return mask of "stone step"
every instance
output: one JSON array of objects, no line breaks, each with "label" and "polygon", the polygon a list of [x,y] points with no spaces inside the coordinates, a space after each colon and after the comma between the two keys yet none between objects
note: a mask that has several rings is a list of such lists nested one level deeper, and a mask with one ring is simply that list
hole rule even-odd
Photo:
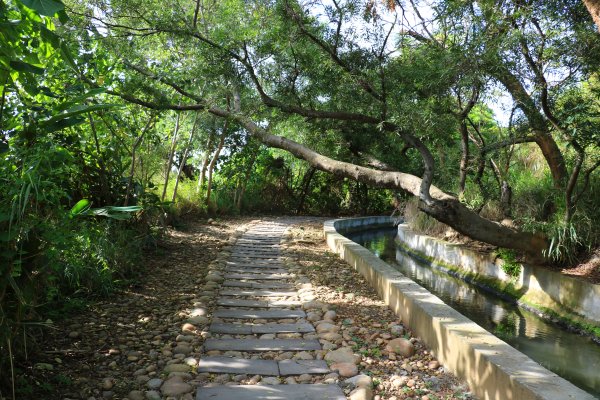
[{"label": "stone step", "polygon": [[204,357],[199,361],[198,372],[241,374],[255,375],[284,376],[308,374],[326,374],[331,372],[326,362],[322,360],[285,360],[281,361],[234,358],[219,356],[213,356],[209,357]]},{"label": "stone step", "polygon": [[283,360],[278,362],[279,372],[280,376],[298,375],[307,374],[326,374],[331,372],[328,366],[326,361],[322,360]]},{"label": "stone step", "polygon": [[226,265],[243,266],[251,265],[252,266],[276,267],[283,267],[283,260],[276,260],[254,259],[229,259],[226,263]]},{"label": "stone step", "polygon": [[298,351],[321,350],[321,345],[318,340],[310,339],[223,339],[207,339],[203,344],[205,351],[221,350],[222,351],[243,351],[250,352],[273,351]]},{"label": "stone step", "polygon": [[268,324],[254,325],[252,329],[252,334],[284,333],[310,333],[315,331],[313,325],[309,323],[297,323],[293,324]]},{"label": "stone step", "polygon": [[221,297],[222,298],[217,299],[217,304],[221,306],[234,307],[261,308],[276,308],[296,306],[302,305],[302,302],[298,300],[257,300],[241,299]]},{"label": "stone step", "polygon": [[234,307],[240,307],[261,308],[268,308],[270,304],[266,301],[256,300],[250,300],[231,298],[217,298],[217,305],[223,306]]},{"label": "stone step", "polygon": [[297,296],[297,292],[293,290],[254,290],[232,289],[223,289],[218,293],[222,296],[242,296],[265,297],[293,297]]},{"label": "stone step", "polygon": [[290,274],[270,274],[248,273],[228,273],[224,275],[224,279],[233,280],[281,280],[290,279],[294,277]]},{"label": "stone step", "polygon": [[283,268],[277,268],[261,266],[228,266],[223,270],[226,272],[250,273],[255,273],[255,272],[259,273],[278,274],[284,274],[288,272],[288,270]]},{"label": "stone step", "polygon": [[220,318],[239,319],[275,319],[298,318],[302,318],[306,317],[305,311],[299,310],[277,309],[267,310],[253,310],[231,309],[217,309],[214,314],[214,317]]},{"label": "stone step", "polygon": [[277,361],[269,360],[257,360],[249,359],[233,358],[218,356],[212,356],[210,357],[202,357],[199,362],[198,368],[198,372],[222,373],[260,375],[264,375],[275,376],[279,375],[279,367]]},{"label": "stone step", "polygon": [[347,400],[341,388],[337,385],[315,384],[296,384],[294,385],[246,385],[218,386],[206,388],[199,388],[196,396],[196,400],[257,400],[261,399],[278,400]]},{"label": "stone step", "polygon": [[268,254],[253,252],[244,251],[244,252],[235,253],[231,253],[228,259],[231,260],[239,260],[241,259],[246,260],[249,262],[261,262],[262,260],[273,261],[277,261],[281,262],[281,254]]},{"label": "stone step", "polygon": [[259,257],[263,255],[263,253],[267,256],[273,257],[277,257],[281,255],[280,249],[271,249],[267,247],[257,247],[253,249],[239,249],[235,247],[231,249],[230,254],[232,256],[252,256]]},{"label": "stone step", "polygon": [[284,264],[280,261],[272,262],[271,261],[267,262],[252,260],[242,260],[238,261],[226,261],[226,266],[235,266],[248,267],[246,266],[261,268],[282,268]]},{"label": "stone step", "polygon": [[229,280],[223,282],[222,286],[227,287],[239,287],[243,288],[264,289],[292,289],[296,288],[291,284],[289,283],[279,282],[259,282],[247,281],[233,280]]},{"label": "stone step", "polygon": [[231,248],[235,250],[239,249],[258,250],[264,250],[279,251],[280,245],[278,244],[267,244],[258,242],[248,241],[242,241],[244,242],[237,241]]},{"label": "stone step", "polygon": [[313,325],[309,323],[281,324],[266,324],[254,325],[246,324],[224,323],[212,323],[209,328],[210,333],[248,335],[252,334],[289,333],[310,333],[315,332]]}]

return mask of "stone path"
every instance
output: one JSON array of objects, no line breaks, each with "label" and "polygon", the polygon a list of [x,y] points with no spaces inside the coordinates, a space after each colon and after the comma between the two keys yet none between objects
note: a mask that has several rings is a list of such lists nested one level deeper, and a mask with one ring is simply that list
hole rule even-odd
[{"label": "stone path", "polygon": [[[209,338],[204,342],[203,351],[198,367],[198,373],[211,377],[213,381],[197,389],[196,400],[211,399],[309,399],[342,400],[346,398],[340,387],[327,381],[326,376],[332,372],[324,359],[325,352],[319,339],[324,332],[317,333],[313,325],[307,319],[306,309],[310,309],[313,298],[308,282],[295,282],[296,276],[294,268],[289,266],[280,253],[280,242],[287,227],[284,222],[263,222],[252,227],[241,236],[231,248],[229,257],[221,271],[212,273],[212,281],[220,284],[220,291],[209,332]],[[315,376],[323,377],[322,383],[313,383]]]}]

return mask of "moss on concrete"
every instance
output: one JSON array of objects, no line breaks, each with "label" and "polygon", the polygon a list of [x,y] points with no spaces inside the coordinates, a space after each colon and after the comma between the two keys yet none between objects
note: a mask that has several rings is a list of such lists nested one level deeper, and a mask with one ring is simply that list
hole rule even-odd
[{"label": "moss on concrete", "polygon": [[452,265],[413,249],[403,242],[398,240],[398,244],[401,249],[412,257],[418,259],[435,268],[474,285],[499,297],[515,303],[549,322],[557,324],[570,330],[582,333],[591,336],[593,340],[600,343],[600,327],[581,316],[571,312],[556,302],[552,308],[539,304],[527,298],[526,294],[526,288],[515,286],[514,281],[507,282],[487,276],[483,276],[470,271],[467,271],[455,265]]}]

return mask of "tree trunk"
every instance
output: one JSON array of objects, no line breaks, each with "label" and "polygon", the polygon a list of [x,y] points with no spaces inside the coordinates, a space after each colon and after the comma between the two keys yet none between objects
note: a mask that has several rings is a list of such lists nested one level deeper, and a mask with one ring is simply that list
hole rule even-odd
[{"label": "tree trunk", "polygon": [[140,133],[140,134],[134,143],[132,147],[131,155],[132,159],[126,192],[126,196],[124,202],[124,206],[128,206],[129,200],[133,185],[134,174],[135,170],[136,156],[137,149],[142,142],[143,138],[145,134],[151,127],[154,120],[154,115],[151,115],[143,130]]},{"label": "tree trunk", "polygon": [[211,129],[209,136],[207,144],[206,149],[203,156],[201,170],[199,177],[197,189],[197,193],[200,193],[204,184],[207,169],[209,162],[209,156],[212,150],[215,135],[215,131]]},{"label": "tree trunk", "polygon": [[227,129],[228,127],[228,120],[226,120],[220,137],[219,143],[210,163],[208,167],[207,192],[206,190],[205,204],[208,206],[210,202],[210,198],[212,187],[212,181],[213,171],[221,151],[223,147]]},{"label": "tree trunk", "polygon": [[191,146],[194,134],[197,126],[198,120],[198,114],[197,114],[191,131],[188,140],[185,150],[179,165],[178,172],[176,178],[174,190],[172,198],[172,202],[175,202],[178,186],[182,172],[186,163],[189,150]]},{"label": "tree trunk", "polygon": [[303,159],[316,168],[335,175],[359,181],[374,187],[404,190],[420,198],[420,209],[439,221],[445,223],[460,233],[481,241],[494,245],[521,251],[528,255],[531,261],[540,261],[544,258],[542,252],[546,249],[548,244],[545,237],[527,232],[516,231],[484,218],[469,209],[454,197],[431,185],[427,202],[420,197],[422,179],[412,175],[400,172],[381,171],[329,158],[318,153],[298,143],[283,137],[273,135],[244,116],[220,109],[210,107],[209,112],[215,115],[233,119],[245,127],[248,132],[268,146],[282,149],[299,158]]},{"label": "tree trunk", "polygon": [[165,201],[164,200],[166,193],[169,178],[176,146],[180,122],[180,117],[181,113],[177,113],[176,122],[174,131],[170,150],[166,170],[166,174],[163,190],[161,197],[161,201]]},{"label": "tree trunk", "polygon": [[596,25],[599,32],[600,32],[600,0],[583,0],[583,1],[589,12],[592,17],[593,20]]},{"label": "tree trunk", "polygon": [[[110,195],[110,190],[108,182],[108,173],[105,165],[104,158],[103,154],[101,150],[97,133],[96,125],[91,112],[87,113],[87,114],[95,145],[98,156],[98,164],[100,171],[100,198],[103,204],[109,204],[113,200]],[[127,200],[126,196],[125,203]]]},{"label": "tree trunk", "polygon": [[527,118],[534,134],[536,143],[540,149],[548,165],[552,175],[554,186],[558,189],[563,189],[566,183],[568,175],[564,158],[560,149],[548,130],[548,123],[529,94],[519,80],[504,66],[496,66],[496,71],[495,76],[509,92],[514,100]]},{"label": "tree trunk", "polygon": [[300,194],[300,197],[298,205],[296,211],[296,215],[300,215],[303,209],[306,197],[307,197],[308,190],[313,177],[316,171],[316,168],[311,166],[308,172],[305,174],[302,191]]},{"label": "tree trunk", "polygon": [[460,123],[461,145],[460,175],[459,188],[459,199],[462,199],[464,195],[466,183],[469,152],[469,144],[468,146],[469,139],[467,126],[464,118]]},{"label": "tree trunk", "polygon": [[260,150],[259,146],[254,153],[253,153],[247,169],[245,174],[244,179],[241,185],[240,191],[236,200],[236,208],[238,212],[241,211],[242,202],[250,176],[252,172],[256,159]]}]

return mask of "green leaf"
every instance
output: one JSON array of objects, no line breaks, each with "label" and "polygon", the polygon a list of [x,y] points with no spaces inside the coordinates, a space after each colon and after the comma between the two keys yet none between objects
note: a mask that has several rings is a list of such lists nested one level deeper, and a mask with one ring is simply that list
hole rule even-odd
[{"label": "green leaf", "polygon": [[27,72],[37,74],[44,74],[45,69],[20,61],[10,61],[10,67],[15,70],[21,72]]},{"label": "green leaf", "polygon": [[115,206],[108,206],[100,208],[90,210],[90,213],[96,216],[102,216],[114,219],[121,220],[126,220],[130,218],[132,213],[142,210],[142,207],[138,206],[119,207]]},{"label": "green leaf", "polygon": [[44,126],[49,125],[57,121],[75,116],[89,112],[101,110],[108,109],[116,107],[123,107],[118,104],[99,104],[97,105],[93,105],[87,106],[83,105],[74,107],[66,112],[54,116],[47,120],[42,122],[40,125]]},{"label": "green leaf", "polygon": [[77,66],[71,53],[69,49],[64,42],[60,44],[60,51],[63,58],[76,72],[77,70]]},{"label": "green leaf", "polygon": [[89,210],[90,206],[91,206],[90,201],[86,199],[82,199],[76,203],[70,211],[71,216],[75,216],[84,213]]},{"label": "green leaf", "polygon": [[65,110],[74,107],[69,111],[75,111],[77,106],[82,106],[79,104],[88,98],[92,97],[105,92],[107,90],[104,88],[95,88],[80,96],[73,98],[57,107],[57,110]]},{"label": "green leaf", "polygon": [[41,27],[40,25],[40,33],[43,40],[50,43],[56,50],[60,47],[60,38],[53,32],[42,25]]},{"label": "green leaf", "polygon": [[45,133],[51,133],[63,129],[77,125],[81,124],[81,123],[85,122],[85,118],[77,116],[72,117],[53,122],[49,124],[45,124],[43,127]]},{"label": "green leaf", "polygon": [[22,0],[22,3],[26,6],[36,11],[41,15],[46,16],[54,16],[58,12],[64,10],[64,4],[57,0]]},{"label": "green leaf", "polygon": [[66,24],[70,19],[65,11],[66,10],[61,10],[60,12],[59,10],[58,17],[59,21],[63,24]]}]

